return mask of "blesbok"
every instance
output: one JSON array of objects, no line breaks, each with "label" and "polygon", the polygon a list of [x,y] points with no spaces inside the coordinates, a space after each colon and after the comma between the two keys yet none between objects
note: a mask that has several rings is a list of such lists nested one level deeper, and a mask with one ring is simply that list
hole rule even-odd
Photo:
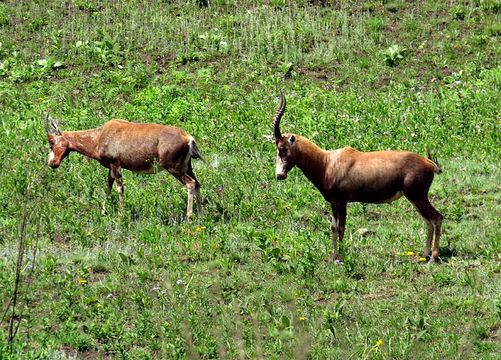
[{"label": "blesbok", "polygon": [[77,131],[61,131],[55,120],[50,117],[48,110],[45,117],[45,126],[50,147],[49,166],[54,169],[58,167],[63,159],[72,151],[78,152],[88,157],[99,161],[101,165],[109,169],[108,176],[108,189],[110,193],[115,181],[119,197],[120,203],[123,207],[123,187],[121,171],[122,168],[141,173],[154,173],[163,169],[167,171],[187,187],[188,191],[187,218],[191,218],[193,210],[193,197],[196,197],[198,213],[201,213],[202,209],[200,193],[200,185],[193,172],[191,158],[202,159],[194,139],[181,128],[151,123],[135,123],[117,119],[110,120],[99,128]]},{"label": "blesbok", "polygon": [[428,225],[428,232],[424,254],[432,262],[439,258],[439,243],[443,216],[429,203],[428,192],[435,174],[441,173],[441,167],[431,159],[431,155],[425,158],[413,152],[395,151],[362,152],[350,147],[342,148],[330,151],[323,150],[305,137],[293,134],[282,134],[280,130],[280,121],[287,105],[283,91],[280,96],[280,101],[273,118],[274,135],[277,149],[276,168],[276,179],[281,180],[286,179],[288,172],[295,166],[299,167],[305,175],[321,193],[326,201],[330,202],[332,209],[332,238],[333,250],[332,255],[335,262],[341,262],[338,247],[344,236],[347,206],[347,202],[378,203],[392,202],[403,195],[415,206]]}]

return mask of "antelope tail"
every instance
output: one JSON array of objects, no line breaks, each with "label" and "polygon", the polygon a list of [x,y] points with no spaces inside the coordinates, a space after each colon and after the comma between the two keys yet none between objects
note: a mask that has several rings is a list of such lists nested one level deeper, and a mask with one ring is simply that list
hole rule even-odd
[{"label": "antelope tail", "polygon": [[202,156],[194,138],[192,138],[189,143],[190,149],[191,158],[198,159],[205,161]]},{"label": "antelope tail", "polygon": [[430,161],[435,165],[435,173],[438,174],[442,173],[442,168],[438,161],[435,158],[435,161],[432,157],[430,150],[427,151],[427,156]]}]

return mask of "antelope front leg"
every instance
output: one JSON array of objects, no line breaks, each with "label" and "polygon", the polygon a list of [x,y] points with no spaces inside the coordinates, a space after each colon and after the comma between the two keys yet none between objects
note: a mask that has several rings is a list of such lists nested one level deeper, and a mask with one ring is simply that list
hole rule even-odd
[{"label": "antelope front leg", "polygon": [[332,241],[333,247],[332,256],[333,260],[337,263],[341,263],[341,258],[339,249],[339,245],[342,241],[344,236],[346,216],[346,204],[340,203],[331,203],[332,211],[333,212],[331,230],[332,228]]},{"label": "antelope front leg", "polygon": [[[119,195],[119,199],[120,205],[123,209],[124,202],[124,198],[123,194],[124,190],[123,187],[121,171],[119,166],[113,166],[111,167],[110,168],[110,172],[112,177],[116,183],[117,189]],[[112,181],[111,184],[113,183]]]},{"label": "antelope front leg", "polygon": [[113,184],[115,180],[113,173],[111,169],[109,169],[108,176],[108,194],[111,194]]},{"label": "antelope front leg", "polygon": [[333,248],[332,253],[332,257],[334,261],[339,260],[338,245],[338,214],[336,205],[332,204],[332,211],[333,211],[331,228],[332,234],[331,233],[332,239],[332,244]]}]

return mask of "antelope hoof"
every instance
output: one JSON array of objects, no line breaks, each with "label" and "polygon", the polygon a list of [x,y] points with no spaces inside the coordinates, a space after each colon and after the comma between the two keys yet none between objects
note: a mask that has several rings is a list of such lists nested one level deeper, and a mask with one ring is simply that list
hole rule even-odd
[{"label": "antelope hoof", "polygon": [[336,265],[343,265],[343,262],[341,258],[338,254],[334,253],[333,252],[332,257],[333,263]]},{"label": "antelope hoof", "polygon": [[440,258],[438,257],[430,257],[429,262],[429,264],[440,263],[442,262]]}]

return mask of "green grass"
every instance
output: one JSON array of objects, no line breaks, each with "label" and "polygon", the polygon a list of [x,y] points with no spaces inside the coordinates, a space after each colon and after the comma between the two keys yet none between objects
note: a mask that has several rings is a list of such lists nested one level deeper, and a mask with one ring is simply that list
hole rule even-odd
[{"label": "green grass", "polygon": [[[421,2],[410,5],[403,1],[363,2],[305,1],[219,1],[122,2],[76,1],[5,1],[0,4],[0,168],[0,297],[5,311],[0,318],[0,358],[130,358],[295,358],[303,359],[372,358],[496,358],[501,352],[501,234],[500,105],[501,81],[498,1]],[[427,232],[423,221],[405,198],[390,205],[351,204],[348,210],[347,231],[343,246],[344,266],[330,263],[330,207],[297,168],[284,183],[274,179],[275,145],[264,138],[272,132],[271,121],[280,89],[285,89],[289,105],[282,121],[284,131],[305,135],[324,148],[351,146],[364,150],[407,149],[424,155],[429,148],[445,170],[436,177],[430,193],[432,202],[444,216],[442,244],[443,264],[431,265],[419,262]],[[205,212],[190,224],[185,222],[186,190],[167,173],[143,177],[124,170],[125,208],[120,212],[117,193],[106,196],[107,169],[74,153],[55,171],[47,167],[48,150],[42,116],[48,107],[66,131],[97,127],[112,117],[179,125],[195,137],[207,162],[195,162],[195,173],[202,184]],[[7,343],[19,239],[25,242],[20,292],[13,321],[20,326],[12,344]]]}]

